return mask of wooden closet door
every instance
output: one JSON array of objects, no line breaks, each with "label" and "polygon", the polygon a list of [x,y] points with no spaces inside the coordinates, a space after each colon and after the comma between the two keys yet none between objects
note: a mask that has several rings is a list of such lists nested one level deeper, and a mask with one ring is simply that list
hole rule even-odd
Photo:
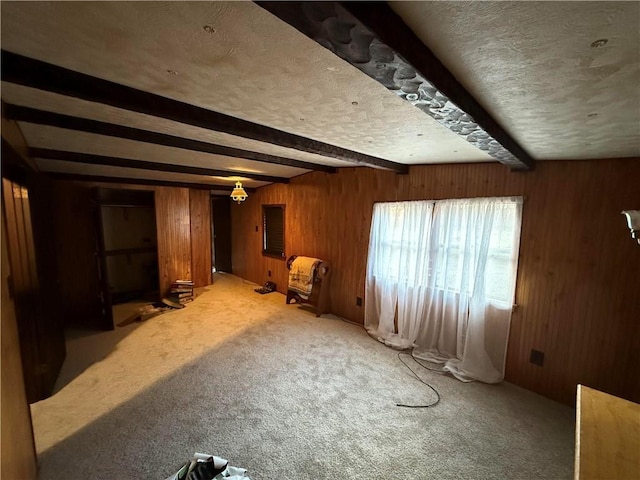
[{"label": "wooden closet door", "polygon": [[2,233],[1,242],[2,246],[1,279],[1,345],[1,361],[2,365],[1,386],[1,418],[0,478],[15,479],[35,480],[37,476],[37,464],[30,412],[24,388],[24,380],[16,315],[11,289],[11,270],[8,254],[8,246],[4,217],[2,213]]}]

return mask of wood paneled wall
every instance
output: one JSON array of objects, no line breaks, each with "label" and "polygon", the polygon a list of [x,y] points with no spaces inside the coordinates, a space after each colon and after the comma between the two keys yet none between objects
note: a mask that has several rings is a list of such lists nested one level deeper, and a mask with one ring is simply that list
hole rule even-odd
[{"label": "wood paneled wall", "polygon": [[34,402],[45,398],[50,395],[65,357],[65,345],[59,311],[60,301],[56,284],[57,272],[55,261],[52,257],[50,221],[51,213],[51,206],[42,200],[39,194],[46,192],[46,187],[29,173],[22,183],[13,182],[6,178],[2,180],[3,208],[13,283],[13,299],[18,322],[18,329],[27,397],[29,402]]},{"label": "wood paneled wall", "polygon": [[178,279],[191,279],[191,237],[189,188],[157,187],[155,199],[156,219],[158,238],[158,253],[160,284],[161,296],[167,293],[172,282]]},{"label": "wood paneled wall", "polygon": [[26,397],[16,316],[14,304],[9,291],[9,278],[11,273],[5,228],[5,216],[2,212],[1,239],[2,256],[1,269],[1,357],[0,361],[2,366],[1,385],[1,406],[0,473],[0,478],[13,479],[35,480],[37,476],[37,466],[30,412]]},{"label": "wood paneled wall", "polygon": [[191,189],[189,193],[190,205],[191,251],[192,277],[196,287],[201,287],[211,284],[212,250],[212,226],[211,199],[209,191]]},{"label": "wood paneled wall", "polygon": [[[506,373],[506,380],[573,406],[577,383],[582,383],[631,400],[640,401],[640,248],[631,238],[620,211],[640,208],[640,159],[539,162],[534,172],[515,173],[498,164],[437,165],[412,167],[406,176],[378,170],[358,168],[340,169],[338,174],[312,173],[297,177],[288,185],[272,185],[259,189],[242,204],[232,206],[233,230],[233,270],[238,276],[263,284],[270,269],[280,291],[284,292],[288,282],[285,262],[261,255],[261,204],[286,204],[285,253],[318,257],[332,262],[334,268],[331,280],[331,312],[362,324],[364,308],[356,306],[356,297],[363,297],[369,234],[373,203],[380,201],[522,195],[525,199],[516,298],[518,306],[512,318]],[[528,362],[531,348],[545,353],[544,364],[541,368]]]},{"label": "wood paneled wall", "polygon": [[209,193],[205,191],[196,191],[185,188],[104,184],[68,181],[55,181],[54,203],[55,207],[55,220],[59,228],[57,256],[61,274],[60,288],[64,301],[68,324],[78,324],[72,320],[77,318],[85,323],[89,316],[96,316],[98,284],[97,264],[94,256],[96,237],[96,231],[91,202],[91,189],[96,186],[115,188],[155,191],[155,202],[158,254],[159,288],[162,295],[166,294],[175,279],[193,279],[198,287],[210,284],[211,258],[211,218]]}]

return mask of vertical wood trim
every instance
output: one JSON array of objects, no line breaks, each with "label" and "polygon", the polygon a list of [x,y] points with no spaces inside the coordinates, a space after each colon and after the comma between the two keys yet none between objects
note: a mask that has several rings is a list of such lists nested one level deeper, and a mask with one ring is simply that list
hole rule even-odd
[{"label": "vertical wood trim", "polygon": [[39,289],[39,280],[37,268],[35,245],[33,233],[31,211],[27,187],[19,186],[20,192],[19,205],[18,205],[21,211],[23,233],[25,241],[25,249],[28,263],[27,265],[30,279],[29,281],[32,289],[35,291]]},{"label": "vertical wood trim", "polygon": [[[379,170],[344,168],[334,175],[315,172],[296,177],[287,185],[272,185],[258,189],[242,205],[232,205],[233,267],[237,275],[257,283],[264,283],[269,269],[280,293],[286,291],[287,273],[284,263],[261,255],[261,234],[253,229],[261,224],[261,204],[286,204],[285,248],[287,256],[294,254],[320,258],[332,262],[333,270],[330,292],[332,313],[362,324],[364,317],[363,307],[356,307],[356,296],[363,297],[369,235],[373,202],[386,201],[520,195],[525,196],[516,294],[517,310],[512,319],[506,369],[507,380],[569,405],[574,405],[576,385],[582,383],[636,402],[640,401],[640,329],[637,324],[640,307],[640,247],[632,240],[620,211],[640,207],[640,158],[586,161],[540,161],[535,172],[513,173],[496,164],[448,164],[411,167],[408,175],[400,176]],[[541,368],[528,362],[531,348],[545,352],[544,364]]]},{"label": "vertical wood trim", "polygon": [[1,311],[1,363],[2,367],[1,384],[1,421],[0,478],[15,479],[35,480],[37,475],[37,464],[30,412],[26,396],[14,303],[9,293],[8,283],[11,272],[8,251],[8,243],[5,226],[5,215],[3,210],[1,226],[2,230]]},{"label": "vertical wood trim", "polygon": [[191,242],[189,189],[185,188],[165,187],[156,187],[155,192],[156,221],[158,236],[158,257],[160,294],[165,295],[170,288],[171,283],[177,279],[191,279]]},{"label": "vertical wood trim", "polygon": [[191,248],[191,260],[192,278],[197,288],[211,284],[212,251],[211,222],[211,208],[210,195],[208,191],[191,189],[189,192],[190,208]]},{"label": "vertical wood trim", "polygon": [[39,359],[37,321],[34,291],[31,281],[29,253],[25,234],[26,230],[22,208],[22,187],[16,183],[3,179],[3,202],[7,233],[9,261],[11,266],[13,281],[15,309],[17,315],[20,347],[23,369],[25,373],[25,385],[28,401],[32,402],[44,398],[41,382],[41,376],[37,375]]}]

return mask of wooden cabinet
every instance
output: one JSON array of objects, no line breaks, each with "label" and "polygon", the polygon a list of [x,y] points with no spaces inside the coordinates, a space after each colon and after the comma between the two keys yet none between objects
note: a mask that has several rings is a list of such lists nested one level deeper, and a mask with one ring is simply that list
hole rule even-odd
[{"label": "wooden cabinet", "polygon": [[640,478],[640,405],[582,385],[578,385],[576,421],[575,480],[600,480],[605,479],[628,480]]}]

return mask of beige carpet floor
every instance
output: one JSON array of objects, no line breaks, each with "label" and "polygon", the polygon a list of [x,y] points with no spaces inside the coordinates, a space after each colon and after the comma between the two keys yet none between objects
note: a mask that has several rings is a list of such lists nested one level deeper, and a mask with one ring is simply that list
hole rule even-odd
[{"label": "beige carpet floor", "polygon": [[435,398],[396,358],[397,352],[371,339],[363,329],[329,315],[318,318],[298,306],[286,305],[282,294],[260,295],[252,291],[256,286],[226,274],[216,274],[215,282],[186,308],[109,332],[75,335],[55,395],[31,406],[41,479],[165,479],[196,451],[214,454],[229,459],[231,464],[247,468],[252,479],[572,479],[574,410],[507,383],[497,385],[467,384],[426,370],[418,373],[443,396],[439,405],[429,409],[397,408],[396,403],[428,403]]}]

